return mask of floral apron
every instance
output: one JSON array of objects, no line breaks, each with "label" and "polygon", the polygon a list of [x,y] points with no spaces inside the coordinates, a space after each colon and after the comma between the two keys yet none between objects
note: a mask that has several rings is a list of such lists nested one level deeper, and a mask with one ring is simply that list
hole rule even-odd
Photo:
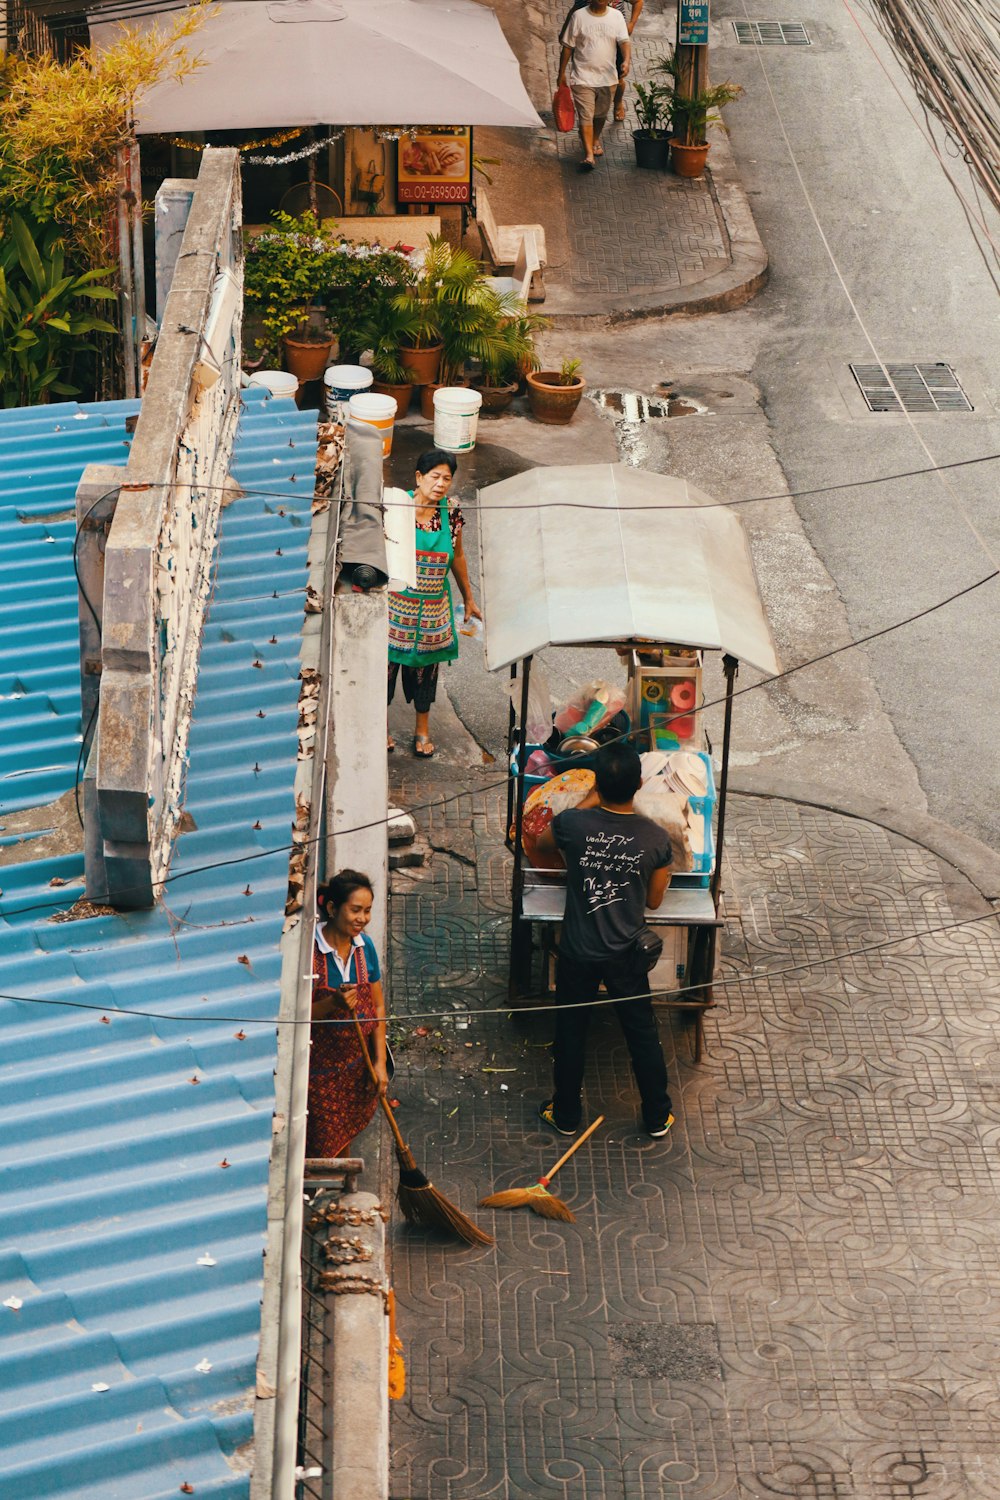
[{"label": "floral apron", "polygon": [[458,647],[448,575],[455,554],[446,499],[439,507],[439,528],[434,532],[416,528],[416,585],[415,589],[388,593],[389,639],[388,661],[411,667],[418,667],[458,658]]},{"label": "floral apron", "polygon": [[[354,1024],[313,1025],[309,1076],[306,1156],[313,1158],[335,1158],[345,1155],[351,1142],[372,1119],[378,1100]],[[354,1013],[360,1021],[366,1044],[372,1044],[378,1020],[364,956],[364,948],[353,949],[353,964],[358,996]],[[344,984],[330,956],[313,947],[313,977],[314,995],[328,994]],[[338,1018],[349,1023],[352,1012],[342,1005]]]}]

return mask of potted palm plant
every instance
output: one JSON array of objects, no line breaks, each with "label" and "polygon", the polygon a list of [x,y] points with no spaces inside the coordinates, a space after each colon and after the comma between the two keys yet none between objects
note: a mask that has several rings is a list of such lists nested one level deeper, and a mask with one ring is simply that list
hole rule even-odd
[{"label": "potted palm plant", "polygon": [[538,368],[539,362],[534,343],[535,334],[549,327],[551,321],[539,314],[526,312],[522,304],[518,303],[518,311],[512,316],[500,319],[496,338],[480,359],[481,374],[476,384],[482,396],[482,415],[499,415],[508,409],[519,389],[521,381],[527,373]]},{"label": "potted palm plant", "polygon": [[724,125],[718,109],[739,98],[744,91],[741,85],[728,81],[690,92],[691,78],[673,54],[656,64],[656,70],[670,77],[673,81],[666,89],[672,128],[671,144],[673,169],[677,175],[688,178],[699,178],[704,170],[709,148],[707,129]]},{"label": "potted palm plant", "polygon": [[406,305],[412,314],[412,329],[401,348],[401,358],[414,384],[424,386],[442,383],[440,365],[445,352],[446,327],[476,296],[481,283],[481,273],[477,262],[465,251],[453,248],[442,235],[429,238],[421,269],[414,283],[399,294],[398,300]]},{"label": "potted palm plant", "polygon": [[382,293],[373,297],[364,316],[359,322],[356,336],[359,348],[371,350],[371,366],[374,376],[373,391],[390,395],[396,400],[399,417],[403,417],[409,409],[414,385],[400,355],[405,341],[412,340],[417,334],[418,320],[410,304],[399,294]]},{"label": "potted palm plant", "polygon": [[[489,361],[503,342],[502,328],[505,320],[524,310],[516,297],[500,295],[483,277],[478,262],[464,251],[452,248],[442,237],[430,239],[416,283],[396,296],[399,308],[407,310],[413,321],[413,330],[404,340],[399,355],[412,380],[421,385],[421,411],[427,420],[434,419],[433,395],[440,387],[467,384],[465,372],[468,363]],[[436,345],[436,370],[426,378],[415,362],[432,338]]]},{"label": "potted palm plant", "polygon": [[571,421],[578,407],[586,386],[585,380],[579,376],[580,361],[576,359],[566,359],[559,370],[537,370],[528,373],[526,377],[531,411],[536,420],[551,425],[565,425]]},{"label": "potted palm plant", "polygon": [[635,82],[636,103],[635,107],[639,128],[633,131],[633,137],[637,168],[665,171],[669,163],[670,145],[668,124],[671,90],[662,83],[654,81],[646,84]]}]

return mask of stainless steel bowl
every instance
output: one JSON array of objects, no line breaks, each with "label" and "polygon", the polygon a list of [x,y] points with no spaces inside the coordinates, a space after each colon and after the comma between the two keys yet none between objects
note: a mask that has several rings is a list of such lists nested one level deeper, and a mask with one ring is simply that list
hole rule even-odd
[{"label": "stainless steel bowl", "polygon": [[595,753],[600,747],[599,742],[591,736],[585,735],[570,735],[563,739],[558,748],[558,754],[562,756],[573,756]]}]

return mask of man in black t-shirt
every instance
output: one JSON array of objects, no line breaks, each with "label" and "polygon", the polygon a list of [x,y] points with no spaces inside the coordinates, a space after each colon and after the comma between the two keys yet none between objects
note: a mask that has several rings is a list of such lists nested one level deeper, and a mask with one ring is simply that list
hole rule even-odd
[{"label": "man in black t-shirt", "polygon": [[567,895],[556,977],[557,1012],[554,1045],[554,1096],[538,1110],[542,1119],[564,1136],[577,1133],[581,1118],[581,1094],[591,1009],[602,980],[624,1033],[641,1098],[644,1126],[651,1137],[664,1137],[673,1123],[665,1063],[650,996],[646,965],[634,947],[648,908],[660,906],[670,878],[671,847],[667,832],[633,810],[633,799],[642,781],[639,755],[628,745],[617,743],[602,748],[595,760],[596,788],[579,807],[557,815],[538,841],[539,852],[561,852],[567,868]]}]

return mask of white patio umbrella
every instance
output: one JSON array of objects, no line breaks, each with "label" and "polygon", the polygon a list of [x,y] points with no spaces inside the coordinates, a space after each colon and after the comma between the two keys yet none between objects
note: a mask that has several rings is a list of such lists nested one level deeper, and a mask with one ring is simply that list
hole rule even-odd
[{"label": "white patio umbrella", "polygon": [[[491,9],[473,0],[223,0],[187,45],[203,65],[184,80],[160,83],[139,99],[136,130],[141,134],[313,125],[480,125],[536,127],[542,123],[524,89],[517,62]],[[121,23],[104,21],[97,10],[90,17],[91,36],[100,48],[115,40]],[[144,29],[158,21],[154,13],[127,23]]]}]

